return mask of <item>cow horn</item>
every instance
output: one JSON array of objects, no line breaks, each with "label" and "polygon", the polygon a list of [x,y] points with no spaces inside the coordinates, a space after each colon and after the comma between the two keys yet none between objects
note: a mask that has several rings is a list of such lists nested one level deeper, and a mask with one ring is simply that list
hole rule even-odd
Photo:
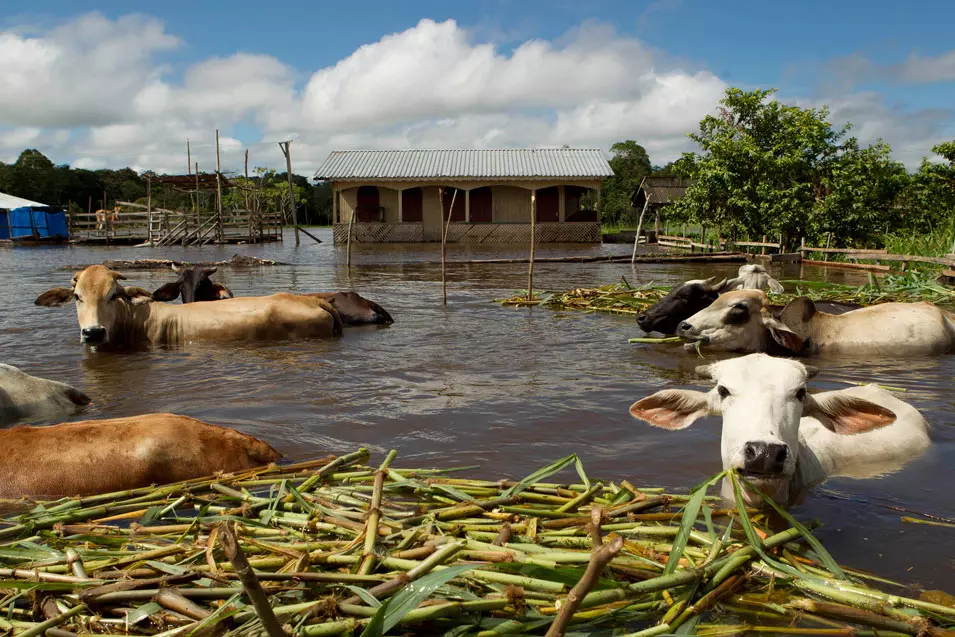
[{"label": "cow horn", "polygon": [[696,367],[695,368],[695,372],[698,377],[705,380],[711,380],[712,376],[711,372],[710,365],[701,365]]},{"label": "cow horn", "polygon": [[816,376],[820,372],[819,368],[811,365],[804,365],[805,369],[806,369],[807,379],[810,379]]},{"label": "cow horn", "polygon": [[172,271],[177,274],[181,273],[182,270],[176,263],[172,262],[171,267]]},{"label": "cow horn", "polygon": [[717,283],[715,285],[713,282],[716,278],[715,276],[709,278],[704,281],[704,285],[711,290],[720,290],[726,285],[727,281],[725,277]]},{"label": "cow horn", "polygon": [[210,268],[205,268],[204,271],[207,276],[211,276],[212,274],[216,273],[218,268],[216,267],[212,267]]}]

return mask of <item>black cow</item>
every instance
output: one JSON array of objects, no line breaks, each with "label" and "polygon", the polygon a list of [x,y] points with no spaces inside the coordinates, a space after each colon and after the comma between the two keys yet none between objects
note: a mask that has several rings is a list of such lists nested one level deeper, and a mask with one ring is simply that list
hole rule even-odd
[{"label": "black cow", "polygon": [[152,294],[153,299],[159,301],[170,302],[181,296],[183,303],[188,303],[233,298],[233,293],[223,285],[211,281],[210,276],[217,271],[216,267],[207,268],[197,267],[178,268],[173,264],[172,270],[179,275],[177,280],[163,285]]},{"label": "black cow", "polygon": [[676,286],[662,299],[642,313],[638,315],[636,320],[639,327],[646,332],[658,332],[666,334],[673,334],[681,322],[712,304],[723,290],[727,283],[725,278],[714,284],[715,276],[704,280],[693,280],[685,282]]}]

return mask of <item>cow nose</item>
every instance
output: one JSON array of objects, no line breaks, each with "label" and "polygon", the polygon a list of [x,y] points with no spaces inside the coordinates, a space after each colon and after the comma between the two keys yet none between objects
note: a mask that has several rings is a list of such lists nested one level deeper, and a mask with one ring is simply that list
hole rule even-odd
[{"label": "cow nose", "polygon": [[677,329],[677,333],[683,333],[692,330],[693,326],[687,321],[683,321],[678,325]]},{"label": "cow nose", "polygon": [[647,315],[644,313],[642,313],[637,316],[636,320],[637,324],[641,327],[643,327],[647,320]]},{"label": "cow nose", "polygon": [[787,445],[779,443],[769,443],[761,441],[751,441],[744,444],[744,460],[743,467],[744,471],[759,474],[779,474],[783,472],[788,458],[789,450]]},{"label": "cow nose", "polygon": [[101,343],[105,340],[106,334],[106,329],[99,326],[89,327],[81,329],[82,338],[84,342],[94,344]]}]

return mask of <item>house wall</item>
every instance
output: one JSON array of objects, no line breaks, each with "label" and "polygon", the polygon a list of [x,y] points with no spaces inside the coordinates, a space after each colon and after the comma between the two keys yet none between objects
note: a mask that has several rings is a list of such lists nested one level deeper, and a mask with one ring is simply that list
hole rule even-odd
[{"label": "house wall", "polygon": [[531,191],[527,189],[513,186],[492,186],[492,220],[496,223],[513,223],[530,222],[530,199]]},{"label": "house wall", "polygon": [[379,203],[384,209],[384,222],[389,223],[398,223],[398,203],[399,191],[394,189],[379,187]]},{"label": "house wall", "polygon": [[442,233],[442,214],[440,198],[440,187],[434,186],[422,187],[422,209],[423,241],[440,241]]}]

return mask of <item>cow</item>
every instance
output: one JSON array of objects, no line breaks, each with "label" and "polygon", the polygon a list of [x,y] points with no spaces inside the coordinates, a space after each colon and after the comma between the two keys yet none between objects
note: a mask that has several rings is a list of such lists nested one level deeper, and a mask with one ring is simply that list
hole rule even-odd
[{"label": "cow", "polygon": [[[638,327],[645,332],[675,333],[680,323],[709,306],[724,292],[740,289],[768,289],[776,294],[784,292],[784,288],[778,281],[771,277],[763,266],[756,264],[746,264],[739,268],[737,277],[716,282],[716,277],[700,280],[691,280],[676,286],[661,300],[637,316]],[[822,301],[819,306],[825,311],[837,314],[862,307],[856,304]],[[784,306],[768,306],[773,313],[781,312]]]},{"label": "cow", "polygon": [[104,209],[99,209],[94,213],[96,221],[96,230],[104,230],[108,221],[109,227],[112,227],[119,217],[120,206],[116,205],[111,212]]},{"label": "cow", "polygon": [[92,402],[86,394],[67,384],[32,376],[11,365],[0,364],[0,425],[5,425],[25,418],[53,418],[72,414]]},{"label": "cow", "polygon": [[113,492],[213,475],[217,472],[235,472],[269,464],[282,456],[265,442],[231,429],[210,424],[184,416],[165,413],[158,413],[124,418],[74,422],[42,427],[21,426],[0,431],[0,498],[27,497],[41,499]]},{"label": "cow", "polygon": [[[928,425],[919,412],[878,386],[870,385],[813,394],[808,393],[807,382],[818,371],[795,360],[752,354],[697,368],[698,374],[717,383],[710,392],[666,389],[633,403],[628,412],[635,418],[668,430],[682,430],[704,415],[722,415],[721,453],[723,470],[735,470],[783,507],[801,503],[811,488],[830,477],[870,478],[893,471],[921,455],[931,445]],[[757,506],[765,503],[751,489],[743,489],[747,503]],[[732,483],[723,481],[723,496],[732,499]]]},{"label": "cow", "polygon": [[178,276],[177,280],[163,285],[152,293],[152,299],[159,301],[170,302],[181,296],[183,303],[187,303],[225,299],[234,297],[233,293],[228,288],[221,284],[212,282],[210,276],[216,272],[218,268],[192,267],[180,268],[173,264],[172,269]]},{"label": "cow", "polygon": [[324,299],[282,293],[269,296],[226,299],[215,303],[197,303],[178,305],[153,302],[148,292],[137,288],[126,288],[119,283],[125,276],[100,265],[93,265],[74,275],[71,288],[55,288],[43,293],[35,300],[35,304],[48,307],[59,306],[75,300],[81,343],[92,346],[112,345],[125,346],[146,344],[155,345],[180,345],[197,340],[216,341],[266,340],[313,337],[327,338],[341,334],[342,322],[337,310]]},{"label": "cow", "polygon": [[[219,300],[225,298],[233,298],[233,293],[225,286],[211,281],[211,275],[216,272],[216,268],[190,267],[179,269],[174,265],[173,269],[179,276],[177,280],[163,285],[152,293],[152,298],[158,301],[172,301],[181,296],[183,303]],[[328,292],[306,293],[302,295],[321,298],[333,306],[338,312],[345,326],[377,324],[390,324],[394,322],[389,313],[378,304],[363,297],[354,292]]]},{"label": "cow", "polygon": [[955,349],[955,315],[929,303],[886,303],[857,309],[837,315],[820,311],[812,300],[802,296],[789,303],[776,317],[768,310],[766,294],[759,290],[740,290],[723,294],[710,306],[692,316],[678,326],[676,334],[689,341],[688,346],[700,343],[716,349],[739,352],[765,352],[789,355],[809,355],[837,353],[907,356],[945,353]]}]

